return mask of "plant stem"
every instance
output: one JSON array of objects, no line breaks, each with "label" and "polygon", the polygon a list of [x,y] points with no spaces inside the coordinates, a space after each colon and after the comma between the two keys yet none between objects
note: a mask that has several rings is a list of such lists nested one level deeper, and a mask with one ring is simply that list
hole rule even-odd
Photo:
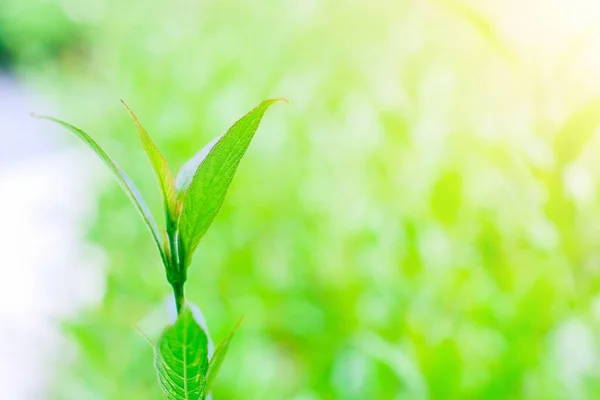
[{"label": "plant stem", "polygon": [[171,257],[170,262],[171,270],[169,271],[168,278],[173,290],[176,305],[177,315],[181,314],[185,301],[184,286],[186,279],[186,271],[179,258],[179,251],[176,238],[177,234],[176,225],[171,219],[168,211],[166,215],[167,225],[167,232],[169,243],[169,248]]},{"label": "plant stem", "polygon": [[178,316],[180,314],[183,308],[185,301],[184,288],[184,284],[182,283],[174,283],[176,284],[172,284],[172,285],[175,301]]}]

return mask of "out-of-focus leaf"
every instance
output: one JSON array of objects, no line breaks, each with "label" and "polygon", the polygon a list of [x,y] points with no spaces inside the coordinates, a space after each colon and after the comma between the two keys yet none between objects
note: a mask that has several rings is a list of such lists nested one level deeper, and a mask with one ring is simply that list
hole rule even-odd
[{"label": "out-of-focus leaf", "polygon": [[271,99],[263,102],[239,120],[221,137],[204,158],[195,172],[184,197],[182,209],[179,221],[180,247],[180,257],[186,267],[188,266],[193,252],[217,214],[224,200],[226,194],[240,161],[247,149],[268,107],[282,99]]},{"label": "out-of-focus leaf", "polygon": [[80,129],[70,124],[56,118],[48,116],[35,116],[36,118],[47,119],[60,125],[71,131],[87,144],[99,157],[110,170],[114,173],[122,187],[138,211],[149,230],[155,242],[165,266],[167,266],[167,261],[163,247],[161,243],[161,234],[149,209],[141,194],[133,182],[115,163],[97,143],[86,133]]},{"label": "out-of-focus leaf", "polygon": [[146,130],[141,124],[136,116],[126,103],[122,101],[135,123],[143,148],[147,155],[156,174],[163,197],[164,206],[166,211],[167,227],[174,226],[177,219],[177,202],[176,193],[173,176],[167,162],[148,134]]},{"label": "out-of-focus leaf", "polygon": [[554,152],[557,164],[562,167],[571,162],[577,158],[598,127],[600,127],[600,99],[595,99],[579,110],[572,115],[561,128],[557,134],[554,141]]},{"label": "out-of-focus leaf", "polygon": [[205,397],[209,393],[227,353],[230,343],[235,333],[239,328],[241,324],[242,320],[241,318],[236,326],[229,335],[217,348],[211,360],[210,361],[207,379],[207,383]]},{"label": "out-of-focus leaf", "polygon": [[490,18],[488,17],[474,5],[457,0],[437,0],[436,3],[441,5],[461,18],[475,29],[479,36],[488,42],[492,48],[496,49],[498,54],[503,56],[508,60],[514,62],[515,56],[512,50],[508,47]]},{"label": "out-of-focus leaf", "polygon": [[433,213],[437,219],[446,225],[451,225],[457,220],[462,203],[462,178],[459,172],[453,170],[449,170],[443,172],[433,187],[430,201],[430,205]]},{"label": "out-of-focus leaf", "polygon": [[205,398],[207,383],[207,374],[209,366],[208,353],[208,341],[207,336],[195,319],[189,308],[185,307],[181,312],[175,324],[167,328],[162,335],[155,349],[155,365],[160,385],[167,400],[196,400]]}]

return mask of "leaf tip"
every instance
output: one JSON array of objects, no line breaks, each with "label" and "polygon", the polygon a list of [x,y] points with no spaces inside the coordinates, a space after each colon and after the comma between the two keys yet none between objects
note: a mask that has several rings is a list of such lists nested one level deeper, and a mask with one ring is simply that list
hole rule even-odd
[{"label": "leaf tip", "polygon": [[137,119],[133,112],[126,102],[122,99],[120,99],[121,102],[127,110],[136,123],[137,123]]},{"label": "leaf tip", "polygon": [[42,115],[38,114],[35,112],[31,112],[30,115],[32,118],[39,119],[49,120],[51,121],[58,122],[57,119],[51,116],[46,115]]},{"label": "leaf tip", "polygon": [[126,102],[122,99],[120,100],[130,115],[134,122],[134,123],[138,129],[138,131],[144,130],[145,131],[134,112],[131,109]]},{"label": "leaf tip", "polygon": [[140,327],[136,324],[135,323],[134,327],[146,340],[150,346],[154,349],[156,347],[152,341]]},{"label": "leaf tip", "polygon": [[287,98],[281,97],[277,98],[275,98],[269,99],[264,101],[264,103],[269,103],[269,105],[278,102],[283,102],[288,103],[290,102]]},{"label": "leaf tip", "polygon": [[33,118],[40,119],[48,119],[48,117],[43,115],[38,114],[35,112],[30,112],[30,116]]}]

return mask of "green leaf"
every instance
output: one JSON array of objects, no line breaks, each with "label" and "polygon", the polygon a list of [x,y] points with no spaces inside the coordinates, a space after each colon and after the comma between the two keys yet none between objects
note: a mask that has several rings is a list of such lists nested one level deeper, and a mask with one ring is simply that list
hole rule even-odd
[{"label": "green leaf", "polygon": [[210,391],[218,373],[227,353],[230,343],[235,333],[239,328],[242,322],[243,318],[242,318],[230,334],[217,348],[214,353],[209,365],[206,390],[205,396],[207,396]]},{"label": "green leaf", "polygon": [[274,103],[282,99],[271,99],[263,102],[235,123],[210,149],[207,155],[202,159],[191,180],[183,199],[183,203],[179,221],[180,259],[184,261],[185,267],[189,266],[193,252],[213,221],[221,206],[241,159],[245,153],[267,109]]},{"label": "green leaf", "polygon": [[104,163],[114,174],[117,178],[120,184],[140,214],[151,234],[155,242],[165,266],[167,266],[167,261],[163,247],[160,239],[161,235],[159,230],[151,213],[140,192],[130,178],[126,175],[94,140],[86,133],[80,129],[70,124],[53,117],[47,116],[33,116],[37,118],[49,120],[58,124],[71,131],[87,144],[99,157]]},{"label": "green leaf", "polygon": [[206,334],[196,321],[190,309],[185,306],[181,312],[175,324],[167,328],[163,333],[155,349],[155,367],[157,372],[159,383],[167,400],[199,400],[204,398],[206,392],[207,374],[209,366],[208,355],[208,339]]},{"label": "green leaf", "polygon": [[195,173],[200,165],[218,141],[225,135],[223,133],[214,139],[199,151],[187,162],[181,168],[176,178],[175,185],[179,197],[184,196],[193,178]]},{"label": "green leaf", "polygon": [[122,102],[130,114],[136,126],[140,140],[154,170],[163,196],[163,201],[166,212],[167,222],[168,227],[174,227],[177,220],[178,208],[174,180],[170,169],[167,162],[148,134],[146,130],[141,124],[136,116],[126,103],[123,100]]}]

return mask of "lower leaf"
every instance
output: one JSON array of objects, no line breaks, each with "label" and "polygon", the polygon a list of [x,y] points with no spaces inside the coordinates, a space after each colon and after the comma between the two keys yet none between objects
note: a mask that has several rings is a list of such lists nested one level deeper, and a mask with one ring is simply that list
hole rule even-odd
[{"label": "lower leaf", "polygon": [[207,376],[209,363],[208,358],[208,339],[206,334],[197,322],[189,308],[185,307],[181,312],[175,324],[167,328],[163,333],[155,349],[155,367],[158,375],[158,379],[166,399],[171,400],[198,400],[204,398],[207,387]]}]

